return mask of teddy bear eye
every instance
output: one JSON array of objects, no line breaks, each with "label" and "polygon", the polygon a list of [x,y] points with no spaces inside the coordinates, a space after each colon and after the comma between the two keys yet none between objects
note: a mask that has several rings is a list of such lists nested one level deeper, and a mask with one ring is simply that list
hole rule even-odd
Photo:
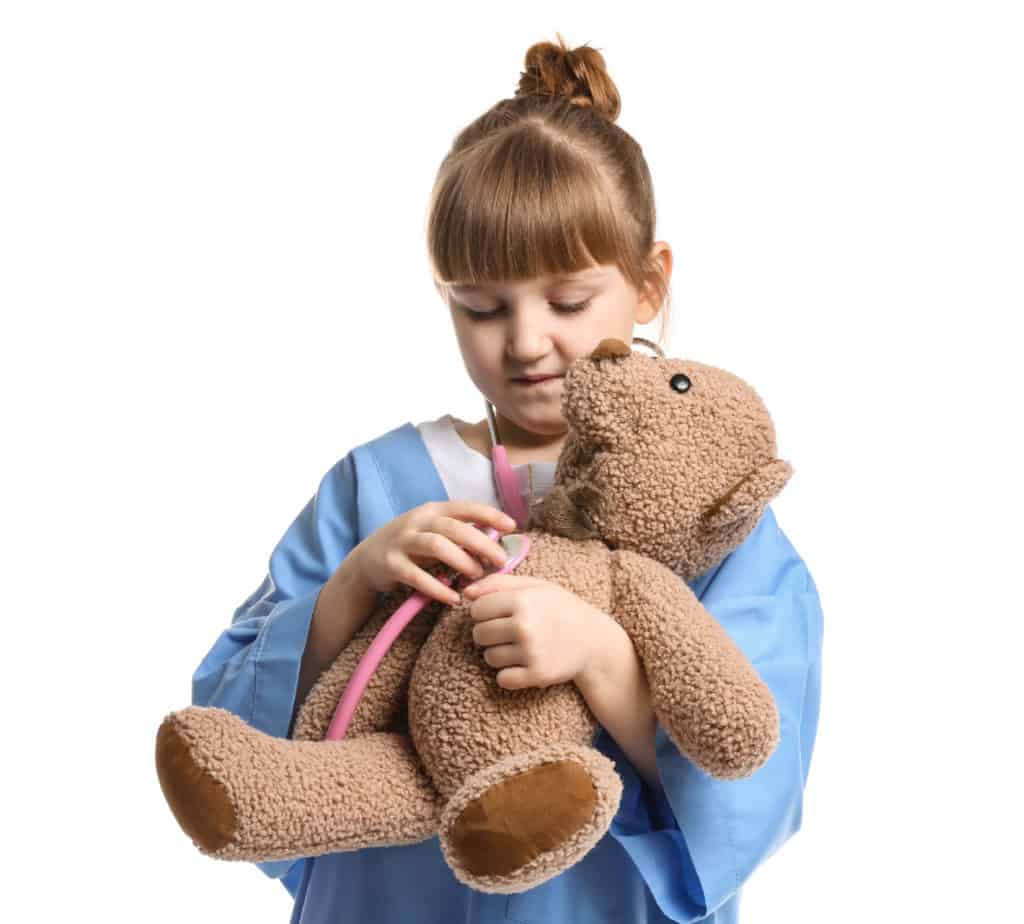
[{"label": "teddy bear eye", "polygon": [[678,392],[682,393],[688,391],[691,386],[691,380],[685,374],[679,373],[673,376],[670,381],[670,386]]}]

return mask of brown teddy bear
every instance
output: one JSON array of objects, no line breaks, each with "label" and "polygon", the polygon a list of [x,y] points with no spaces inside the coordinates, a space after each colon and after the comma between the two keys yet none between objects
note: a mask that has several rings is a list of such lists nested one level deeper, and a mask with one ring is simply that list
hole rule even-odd
[{"label": "brown teddy bear", "polygon": [[[513,691],[500,688],[473,639],[468,601],[452,607],[431,601],[401,635],[378,667],[342,741],[321,741],[345,685],[372,639],[409,592],[400,588],[388,595],[311,690],[298,711],[291,740],[268,736],[220,708],[190,707],[167,716],[157,735],[157,768],[163,791],[179,823],[202,852],[219,858],[260,861],[294,858],[365,847],[413,843],[438,835],[447,861],[458,879],[482,891],[519,893],[573,865],[607,832],[623,787],[611,761],[592,746],[599,727],[573,683]],[[789,464],[776,458],[775,427],[752,387],[724,370],[698,363],[635,352],[618,340],[606,340],[566,370],[561,408],[569,426],[550,492],[532,506],[526,527],[531,549],[514,573],[557,582],[616,619],[630,635],[646,671],[657,720],[682,753],[708,773],[724,779],[749,776],[769,758],[779,739],[775,701],[755,670],[685,583],[708,571],[744,540],[793,472]]]}]

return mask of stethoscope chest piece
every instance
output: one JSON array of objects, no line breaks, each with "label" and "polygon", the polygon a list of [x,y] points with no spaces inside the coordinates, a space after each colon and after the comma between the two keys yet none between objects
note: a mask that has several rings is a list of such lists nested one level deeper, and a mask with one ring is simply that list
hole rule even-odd
[{"label": "stethoscope chest piece", "polygon": [[[511,573],[526,557],[530,548],[530,536],[524,533],[511,533],[497,536],[495,530],[489,529],[486,533],[502,546],[507,556],[505,563],[500,567],[496,567],[485,561],[481,563],[485,570],[485,577],[490,574],[502,574]],[[461,589],[483,578],[471,578],[465,575],[460,575],[456,585]]]},{"label": "stethoscope chest piece", "polygon": [[511,533],[502,536],[500,542],[510,559],[516,558],[517,561],[523,558],[529,545],[529,536],[519,533]]},{"label": "stethoscope chest piece", "polygon": [[497,569],[497,573],[508,573],[514,570],[528,554],[530,546],[530,537],[524,533],[510,533],[502,536],[499,541],[508,556],[506,562],[501,568]]}]

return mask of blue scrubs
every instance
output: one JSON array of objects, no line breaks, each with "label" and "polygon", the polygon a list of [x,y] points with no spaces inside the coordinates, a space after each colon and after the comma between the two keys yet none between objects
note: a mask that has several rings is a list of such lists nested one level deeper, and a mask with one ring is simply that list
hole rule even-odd
[{"label": "blue scrubs", "polygon": [[[741,887],[754,870],[800,828],[803,793],[816,734],[820,696],[822,613],[817,589],[805,565],[780,529],[769,506],[750,536],[718,565],[689,585],[752,662],[775,696],[781,719],[781,739],[775,754],[752,777],[741,781],[715,781],[685,759],[659,727],[656,758],[664,790],[647,787],[608,733],[601,733],[595,745],[615,760],[625,784],[620,809],[607,835],[573,868],[529,891],[511,896],[475,892],[457,881],[443,861],[437,837],[417,845],[370,849],[257,865],[270,876],[280,879],[295,899],[292,924],[359,922],[517,924],[709,922],[727,924],[737,921]],[[407,423],[349,452],[323,477],[317,491],[271,553],[268,576],[241,606],[193,675],[193,703],[228,709],[268,734],[286,737],[294,707],[299,669],[314,605],[321,587],[354,545],[396,516],[427,501],[450,499],[416,426]]]}]

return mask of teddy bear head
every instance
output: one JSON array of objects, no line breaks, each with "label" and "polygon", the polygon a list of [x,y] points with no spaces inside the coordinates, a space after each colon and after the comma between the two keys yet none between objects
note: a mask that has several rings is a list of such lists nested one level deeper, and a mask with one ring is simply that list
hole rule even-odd
[{"label": "teddy bear head", "polygon": [[606,339],[588,356],[577,359],[568,367],[563,384],[561,411],[570,428],[557,463],[552,489],[531,506],[527,526],[576,539],[599,539],[613,549],[628,549],[658,560],[689,581],[716,565],[752,531],[768,503],[778,495],[794,471],[788,463],[777,458],[775,429],[764,403],[747,383],[727,371],[690,360],[668,358],[635,351],[618,339]]}]

